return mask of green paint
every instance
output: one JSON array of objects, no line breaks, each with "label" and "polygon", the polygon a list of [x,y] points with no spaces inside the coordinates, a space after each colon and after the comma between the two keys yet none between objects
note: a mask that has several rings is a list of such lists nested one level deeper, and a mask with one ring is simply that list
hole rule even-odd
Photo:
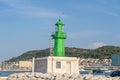
[{"label": "green paint", "polygon": [[64,57],[65,55],[64,41],[66,39],[66,35],[63,31],[63,26],[64,26],[63,22],[61,22],[60,18],[57,23],[55,25],[57,26],[57,30],[52,36],[54,40],[54,56],[59,56]]}]

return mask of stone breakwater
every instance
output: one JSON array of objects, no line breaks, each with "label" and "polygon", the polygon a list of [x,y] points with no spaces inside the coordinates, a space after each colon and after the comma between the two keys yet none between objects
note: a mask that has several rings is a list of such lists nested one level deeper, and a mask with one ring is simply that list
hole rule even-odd
[{"label": "stone breakwater", "polygon": [[114,78],[102,76],[94,76],[90,74],[88,75],[84,75],[70,74],[58,74],[46,73],[42,74],[44,73],[34,73],[34,75],[33,75],[30,73],[16,73],[18,74],[13,74],[9,76],[8,76],[7,80],[119,80],[119,76],[117,79],[117,77],[113,79]]}]

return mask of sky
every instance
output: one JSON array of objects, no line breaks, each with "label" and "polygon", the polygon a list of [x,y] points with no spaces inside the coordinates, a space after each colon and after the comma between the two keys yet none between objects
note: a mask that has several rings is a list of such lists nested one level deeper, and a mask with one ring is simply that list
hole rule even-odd
[{"label": "sky", "polygon": [[0,61],[6,60],[20,55],[26,52],[26,51],[35,50],[45,49],[50,47],[50,38],[51,34],[55,31],[55,24],[58,20],[59,18],[63,21],[65,25],[64,28],[67,35],[67,39],[65,41],[65,46],[68,47],[72,47],[90,49],[94,49],[99,47],[108,45],[113,46],[120,46],[120,0],[0,0]]}]

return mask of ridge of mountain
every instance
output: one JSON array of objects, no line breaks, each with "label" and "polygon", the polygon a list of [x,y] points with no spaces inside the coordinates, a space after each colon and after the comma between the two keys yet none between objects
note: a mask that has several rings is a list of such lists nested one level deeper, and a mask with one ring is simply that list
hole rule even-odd
[{"label": "ridge of mountain", "polygon": [[[86,49],[71,47],[67,47],[65,48],[65,52],[67,57],[73,57],[88,58],[96,58],[101,59],[108,58],[106,59],[111,58],[111,55],[114,54],[120,54],[120,47],[114,46],[102,46],[104,47],[100,47],[95,49]],[[37,57],[35,58],[39,57],[43,57],[50,56],[50,50],[48,47],[47,49],[37,50],[28,51],[20,55],[21,56],[14,57],[6,61],[14,62],[12,61],[15,61],[25,60],[32,59],[33,57]]]}]

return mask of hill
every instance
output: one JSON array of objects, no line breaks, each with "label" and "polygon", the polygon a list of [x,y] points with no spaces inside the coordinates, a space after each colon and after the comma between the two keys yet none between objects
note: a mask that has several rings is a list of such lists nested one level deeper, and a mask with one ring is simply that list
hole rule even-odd
[{"label": "hill", "polygon": [[[111,54],[120,54],[120,47],[110,46],[105,46],[95,49],[88,49],[74,48],[66,47],[65,50],[66,56],[70,57],[74,57],[89,58],[97,58],[101,59],[106,58],[111,58]],[[39,50],[35,50],[26,52],[21,55],[17,57],[14,57],[11,59],[7,61],[16,61],[23,60],[32,59],[32,57],[41,57],[50,56],[50,51],[48,47],[47,49]]]}]

